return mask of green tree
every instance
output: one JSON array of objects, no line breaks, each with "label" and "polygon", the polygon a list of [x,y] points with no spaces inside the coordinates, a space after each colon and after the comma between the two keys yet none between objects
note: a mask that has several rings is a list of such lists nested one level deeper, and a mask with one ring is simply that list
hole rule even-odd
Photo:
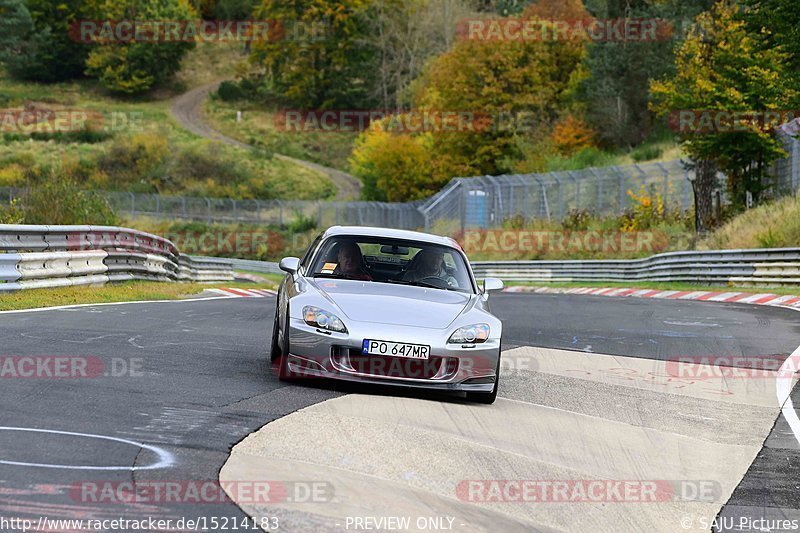
[{"label": "green tree", "polygon": [[373,90],[376,54],[368,39],[373,29],[373,22],[367,17],[371,0],[264,0],[254,14],[258,20],[278,21],[281,27],[270,38],[253,44],[250,59],[255,70],[263,72],[263,92],[296,107],[314,109],[339,108],[368,108],[375,102],[369,98]]},{"label": "green tree", "polygon": [[[14,0],[2,0],[6,3],[1,23],[6,29],[3,33],[6,39],[10,34],[16,41],[12,48],[4,48],[3,60],[10,73],[16,78],[46,82],[56,82],[82,76],[87,50],[86,45],[71,40],[69,30],[72,24],[83,17],[83,0],[27,0],[27,9],[33,26],[28,25],[27,17]],[[7,19],[6,11],[12,18]]]},{"label": "green tree", "polygon": [[599,134],[602,144],[612,147],[630,147],[638,144],[646,138],[655,125],[655,118],[648,108],[650,80],[674,74],[674,63],[675,51],[682,43],[684,23],[710,7],[714,0],[669,0],[658,2],[651,0],[617,0],[594,8],[593,15],[600,19],[630,18],[635,19],[659,19],[672,27],[672,31],[659,32],[659,39],[654,42],[593,42],[589,44],[584,66],[589,74],[579,88],[579,99],[585,103],[586,117],[590,124]]},{"label": "green tree", "polygon": [[[86,73],[97,78],[107,90],[117,93],[132,94],[145,92],[153,87],[170,79],[180,68],[181,59],[195,44],[190,42],[146,42],[133,42],[100,44],[93,47],[86,61]],[[148,0],[101,0],[93,10],[95,19],[104,20],[138,20],[195,21],[197,15],[193,8],[184,0],[162,0],[155,2]]]},{"label": "green tree", "polygon": [[21,53],[23,45],[24,39],[29,36],[33,29],[33,22],[29,12],[23,0],[0,0],[0,61],[6,61]]},{"label": "green tree", "polygon": [[741,16],[747,25],[749,32],[759,40],[765,48],[781,48],[788,56],[788,68],[786,74],[794,79],[795,88],[800,84],[800,10],[795,0],[742,0],[747,9],[742,10]]},{"label": "green tree", "polygon": [[[727,112],[758,112],[783,109],[797,97],[786,74],[788,55],[779,49],[763,49],[748,31],[736,5],[726,1],[719,1],[712,9],[697,18],[697,24],[676,54],[676,74],[664,80],[652,82],[651,89],[655,102],[652,108],[662,115],[681,110],[715,110]],[[704,232],[714,225],[711,196],[716,183],[716,168],[726,174],[734,205],[743,208],[747,192],[751,193],[757,202],[762,191],[768,165],[783,153],[771,130],[770,124],[758,120],[748,123],[737,122],[738,130],[726,126],[708,131],[698,130],[691,127],[682,128],[679,133],[683,149],[697,163],[697,176],[694,182],[697,232]]]}]

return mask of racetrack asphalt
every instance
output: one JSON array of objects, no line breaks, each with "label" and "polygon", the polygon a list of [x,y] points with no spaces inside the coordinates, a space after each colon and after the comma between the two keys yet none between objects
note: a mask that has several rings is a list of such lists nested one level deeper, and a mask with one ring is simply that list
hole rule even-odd
[{"label": "racetrack asphalt", "polygon": [[[215,481],[233,446],[258,429],[289,414],[345,395],[378,404],[397,400],[472,407],[442,395],[419,395],[333,384],[285,385],[277,380],[268,363],[268,344],[275,300],[242,298],[191,302],[171,302],[102,306],[0,315],[1,357],[48,356],[86,357],[102,361],[104,371],[121,374],[76,379],[34,378],[1,378],[0,397],[3,406],[0,439],[0,517],[58,518],[123,517],[134,519],[150,517],[173,518],[189,517],[246,518],[237,505],[163,501],[135,503],[115,501],[113,497],[92,501],[96,493],[75,491],[94,486],[113,486],[124,481]],[[493,309],[504,322],[504,344],[510,352],[532,346],[550,349],[548,357],[582,352],[661,361],[675,356],[738,355],[789,355],[800,343],[800,321],[796,311],[731,304],[695,302],[611,299],[587,296],[522,294],[492,295]],[[754,420],[743,415],[737,428],[735,411],[712,426],[725,446],[726,432],[758,449],[756,458],[745,470],[721,516],[764,515],[800,509],[800,450],[776,404],[760,423],[769,435],[763,447],[748,426]],[[552,374],[509,380],[499,393],[529,403],[560,401],[562,410],[580,412],[593,407],[598,415],[609,412],[609,406],[591,405],[592,395],[555,398],[569,377]],[[791,398],[800,406],[797,387]],[[686,431],[699,422],[688,420]],[[104,440],[106,436],[131,442]],[[160,461],[161,468],[146,469]],[[41,433],[22,429],[61,432]]]}]

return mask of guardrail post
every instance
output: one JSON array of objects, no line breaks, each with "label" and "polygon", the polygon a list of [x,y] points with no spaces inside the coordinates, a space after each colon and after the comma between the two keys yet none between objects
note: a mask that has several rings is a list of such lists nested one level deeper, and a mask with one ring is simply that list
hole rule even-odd
[{"label": "guardrail post", "polygon": [[664,175],[663,180],[663,191],[664,189],[663,197],[663,201],[664,209],[667,210],[669,209],[668,205],[669,193],[669,183],[670,175],[669,171],[665,168],[661,162],[658,162],[657,165],[660,168]]},{"label": "guardrail post", "polygon": [[598,173],[596,169],[592,167],[588,169],[597,180],[597,212],[599,216],[602,211],[603,201],[602,203],[603,187],[603,179]]}]

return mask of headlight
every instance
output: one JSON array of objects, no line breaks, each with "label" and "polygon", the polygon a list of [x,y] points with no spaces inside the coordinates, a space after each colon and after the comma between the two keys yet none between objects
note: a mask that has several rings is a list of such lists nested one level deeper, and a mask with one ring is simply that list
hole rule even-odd
[{"label": "headlight", "polygon": [[482,343],[489,338],[490,328],[488,324],[475,324],[468,326],[462,327],[458,329],[453,333],[447,343],[465,344]]},{"label": "headlight", "polygon": [[348,332],[342,321],[335,315],[322,309],[312,306],[306,306],[303,310],[303,317],[306,324],[326,330],[343,333]]}]

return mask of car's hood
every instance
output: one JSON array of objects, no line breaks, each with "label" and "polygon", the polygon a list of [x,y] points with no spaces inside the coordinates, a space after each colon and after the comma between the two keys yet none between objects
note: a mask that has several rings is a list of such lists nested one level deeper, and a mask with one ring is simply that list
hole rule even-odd
[{"label": "car's hood", "polygon": [[451,324],[470,302],[471,294],[452,291],[383,283],[355,281],[351,280],[318,279],[309,281],[323,296],[331,301],[350,319],[354,321],[393,324],[442,329]]}]

